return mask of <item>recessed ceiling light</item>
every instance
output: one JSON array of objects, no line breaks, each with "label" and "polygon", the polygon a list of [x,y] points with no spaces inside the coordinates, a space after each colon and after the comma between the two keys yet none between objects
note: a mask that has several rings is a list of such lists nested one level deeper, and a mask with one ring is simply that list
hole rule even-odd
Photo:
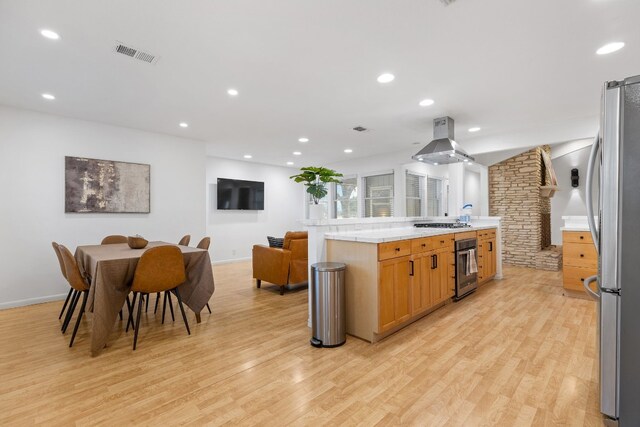
[{"label": "recessed ceiling light", "polygon": [[481,130],[481,128],[479,127],[471,127],[473,128],[469,128],[468,131],[474,133],[472,132],[477,132]]},{"label": "recessed ceiling light", "polygon": [[469,162],[469,160],[467,159],[462,160],[466,163],[467,162]]},{"label": "recessed ceiling light", "polygon": [[298,156],[302,154],[300,151],[295,151],[291,154]]},{"label": "recessed ceiling light", "polygon": [[295,165],[294,164],[294,162],[290,161],[289,161],[285,163],[289,166]]},{"label": "recessed ceiling light", "polygon": [[309,138],[303,137],[302,137],[298,139],[299,142],[304,143],[309,142]]},{"label": "recessed ceiling light", "polygon": [[183,128],[187,128],[189,126],[188,123],[184,122],[181,122],[180,121],[179,126]]},{"label": "recessed ceiling light", "polygon": [[42,98],[49,100],[55,100],[55,96],[51,94],[47,93],[44,93],[40,96],[42,96]]},{"label": "recessed ceiling light", "polygon": [[621,49],[625,46],[625,42],[614,42],[605,45],[599,48],[596,52],[599,55],[603,55],[615,52]]},{"label": "recessed ceiling light", "polygon": [[44,29],[40,31],[40,34],[44,37],[52,40],[56,40],[60,39],[60,38],[59,34],[51,30],[45,29]]},{"label": "recessed ceiling light", "polygon": [[423,107],[430,106],[434,104],[434,100],[430,99],[425,99],[421,101],[420,100],[419,105]]},{"label": "recessed ceiling light", "polygon": [[438,162],[435,162],[432,164],[437,165],[438,165]]},{"label": "recessed ceiling light", "polygon": [[455,154],[451,153],[450,155],[449,153],[449,157],[455,157]]},{"label": "recessed ceiling light", "polygon": [[354,151],[351,149],[344,149],[344,153],[351,153]]},{"label": "recessed ceiling light", "polygon": [[238,90],[231,88],[227,90],[228,95],[233,96],[237,96],[239,94]]},{"label": "recessed ceiling light", "polygon": [[422,158],[418,158],[418,161],[422,161],[421,162],[425,160]]},{"label": "recessed ceiling light", "polygon": [[388,83],[394,80],[395,78],[395,76],[393,74],[389,73],[384,73],[379,76],[378,75],[377,81],[380,83]]},{"label": "recessed ceiling light", "polygon": [[253,156],[249,154],[245,154],[243,157],[246,159],[251,159],[252,157]]}]

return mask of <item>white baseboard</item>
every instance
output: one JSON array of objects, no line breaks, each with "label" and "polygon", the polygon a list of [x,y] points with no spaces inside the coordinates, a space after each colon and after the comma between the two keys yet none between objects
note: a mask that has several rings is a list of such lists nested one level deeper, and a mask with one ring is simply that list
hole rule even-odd
[{"label": "white baseboard", "polygon": [[30,305],[43,303],[53,301],[64,300],[69,293],[64,294],[59,294],[40,297],[31,298],[19,300],[0,303],[0,310]]},{"label": "white baseboard", "polygon": [[215,261],[212,262],[212,265],[217,265],[226,264],[239,263],[249,261],[253,258],[250,257],[245,257],[247,258],[241,258],[225,260]]}]

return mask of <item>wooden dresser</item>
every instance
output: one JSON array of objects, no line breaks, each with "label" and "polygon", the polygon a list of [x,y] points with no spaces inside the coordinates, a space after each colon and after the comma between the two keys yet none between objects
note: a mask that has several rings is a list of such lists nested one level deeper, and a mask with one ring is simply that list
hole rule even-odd
[{"label": "wooden dresser", "polygon": [[585,292],[583,285],[584,280],[589,277],[597,274],[597,255],[590,232],[588,231],[565,231],[563,233],[563,285],[566,290]]}]

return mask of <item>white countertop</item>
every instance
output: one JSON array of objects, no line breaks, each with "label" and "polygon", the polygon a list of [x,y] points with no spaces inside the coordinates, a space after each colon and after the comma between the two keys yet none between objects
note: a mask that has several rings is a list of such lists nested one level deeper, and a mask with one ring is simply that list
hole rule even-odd
[{"label": "white countertop", "polygon": [[586,232],[590,231],[589,227],[587,226],[576,225],[573,225],[569,226],[561,227],[561,231],[571,231],[582,232]]},{"label": "white countertop", "polygon": [[380,243],[392,241],[405,240],[423,237],[427,237],[447,234],[481,230],[486,229],[497,228],[497,225],[484,225],[482,226],[474,226],[463,228],[447,229],[406,227],[375,230],[369,230],[353,231],[330,233],[325,233],[325,238],[329,240],[334,240],[351,241],[367,243]]}]

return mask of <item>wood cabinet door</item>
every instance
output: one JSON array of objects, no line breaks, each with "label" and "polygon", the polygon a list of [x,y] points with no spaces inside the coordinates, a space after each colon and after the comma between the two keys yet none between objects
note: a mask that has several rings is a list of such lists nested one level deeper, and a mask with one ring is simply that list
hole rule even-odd
[{"label": "wood cabinet door", "polygon": [[448,255],[449,249],[445,249],[436,252],[431,255],[429,260],[430,268],[430,275],[431,299],[432,305],[438,304],[448,298],[449,293],[448,289],[449,285],[448,274],[449,274],[448,261]]},{"label": "wood cabinet door", "polygon": [[484,243],[487,244],[487,263],[489,267],[489,271],[487,275],[488,277],[492,277],[496,275],[497,266],[496,255],[497,251],[496,250],[496,238],[493,237]]},{"label": "wood cabinet door", "polygon": [[378,296],[379,316],[379,331],[383,331],[392,327],[409,319],[411,315],[411,298],[412,294],[411,289],[410,262],[411,260],[409,256],[387,260],[379,263],[379,292]]},{"label": "wood cabinet door", "polygon": [[431,256],[425,254],[413,257],[413,276],[411,277],[412,299],[412,314],[415,315],[431,307],[430,268],[431,270]]}]

